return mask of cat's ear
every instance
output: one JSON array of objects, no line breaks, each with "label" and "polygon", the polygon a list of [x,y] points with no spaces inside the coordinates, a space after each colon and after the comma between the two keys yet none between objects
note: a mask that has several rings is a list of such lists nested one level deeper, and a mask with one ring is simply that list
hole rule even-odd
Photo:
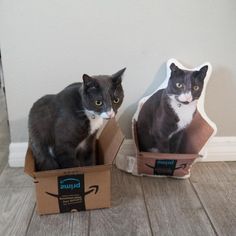
[{"label": "cat's ear", "polygon": [[208,70],[208,66],[207,65],[203,66],[200,70],[196,71],[194,71],[194,77],[198,78],[200,80],[204,80],[204,79],[206,76]]},{"label": "cat's ear", "polygon": [[180,69],[173,63],[170,65],[170,69],[172,73],[175,73],[180,71]]},{"label": "cat's ear", "polygon": [[87,74],[83,74],[83,78],[82,76],[83,80],[84,88],[86,89],[94,87],[96,88],[97,84],[96,80],[88,75]]},{"label": "cat's ear", "polygon": [[116,84],[121,84],[122,80],[122,77],[126,69],[127,68],[124,68],[120,70],[111,76],[112,80],[113,83]]},{"label": "cat's ear", "polygon": [[198,77],[203,80],[206,76],[208,70],[208,66],[206,65],[204,66],[199,70]]}]

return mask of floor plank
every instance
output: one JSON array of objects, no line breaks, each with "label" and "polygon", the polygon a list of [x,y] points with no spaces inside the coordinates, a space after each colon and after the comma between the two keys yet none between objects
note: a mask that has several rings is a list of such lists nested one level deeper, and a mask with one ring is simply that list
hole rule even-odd
[{"label": "floor plank", "polygon": [[152,229],[154,235],[182,236],[209,235],[215,235],[214,231],[208,219],[206,214],[199,201],[189,181],[190,180],[179,180],[167,178],[155,178],[145,177],[142,179],[142,183],[146,202]]},{"label": "floor plank", "polygon": [[7,165],[0,176],[0,187],[32,187],[34,186],[33,179],[29,176],[24,173],[24,169],[22,168],[11,168],[8,166]]},{"label": "floor plank", "polygon": [[31,221],[29,225],[28,230],[26,235],[29,236],[55,235],[60,236],[67,236],[71,235],[72,222],[72,218],[73,214],[69,213],[50,215],[45,215],[39,216],[35,210]]},{"label": "floor plank", "polygon": [[29,221],[30,221],[35,204],[35,199],[34,192],[32,188],[0,188],[0,236],[13,236],[15,235],[20,236],[24,236],[28,226]]},{"label": "floor plank", "polygon": [[219,162],[217,163],[198,163],[194,168],[192,172],[191,181],[199,196],[219,236],[220,235],[230,235],[228,236],[236,235],[236,215],[235,211],[236,207],[236,176],[235,163],[234,166],[234,170],[230,168],[228,164],[223,162]]},{"label": "floor plank", "polygon": [[111,235],[143,235],[147,236],[151,234],[142,191],[140,183],[140,178],[132,176],[121,171],[113,167],[112,174],[112,207],[109,209],[97,210],[91,211],[90,235],[104,235],[102,236]]},{"label": "floor plank", "polygon": [[50,235],[65,236],[69,235],[80,236],[88,235],[89,213],[90,212],[83,212],[67,213],[48,215],[38,215],[36,211],[34,211],[32,219],[29,225],[28,230],[26,235],[29,236],[33,236]]},{"label": "floor plank", "polygon": [[8,158],[8,150],[1,149],[0,154],[0,176],[1,174],[6,166],[7,166],[8,160],[7,156]]},{"label": "floor plank", "polygon": [[232,178],[236,179],[236,161],[234,162],[225,162],[229,169],[229,173],[235,176]]},{"label": "floor plank", "polygon": [[75,212],[73,213],[72,224],[72,236],[83,236],[88,235],[89,225],[90,212],[88,211],[86,212]]}]

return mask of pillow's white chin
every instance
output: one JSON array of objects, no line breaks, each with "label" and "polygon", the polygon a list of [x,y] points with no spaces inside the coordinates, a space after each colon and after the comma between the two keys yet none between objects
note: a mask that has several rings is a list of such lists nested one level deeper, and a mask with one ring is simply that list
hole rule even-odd
[{"label": "pillow's white chin", "polygon": [[178,99],[179,101],[184,103],[185,102],[191,103],[193,99],[192,95],[190,94],[192,93],[186,93],[184,94],[180,94],[182,95],[178,96]]}]

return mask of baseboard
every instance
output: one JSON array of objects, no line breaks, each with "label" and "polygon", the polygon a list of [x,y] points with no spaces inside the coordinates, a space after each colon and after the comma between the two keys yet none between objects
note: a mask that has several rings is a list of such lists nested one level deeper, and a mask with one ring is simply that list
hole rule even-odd
[{"label": "baseboard", "polygon": [[228,137],[219,137],[215,136],[209,143],[209,145],[207,145],[206,154],[202,161],[208,162],[223,161],[236,161],[236,136]]},{"label": "baseboard", "polygon": [[23,142],[21,143],[11,143],[9,147],[9,166],[12,167],[23,167],[24,165],[25,157],[28,145],[28,143],[27,142]]},{"label": "baseboard", "polygon": [[[236,136],[234,137],[214,137],[209,143],[206,150],[206,156],[201,160],[205,162],[226,161],[236,161]],[[23,167],[24,165],[25,155],[27,150],[28,144],[29,143],[12,143],[10,144],[9,153],[9,166],[12,167]]]}]

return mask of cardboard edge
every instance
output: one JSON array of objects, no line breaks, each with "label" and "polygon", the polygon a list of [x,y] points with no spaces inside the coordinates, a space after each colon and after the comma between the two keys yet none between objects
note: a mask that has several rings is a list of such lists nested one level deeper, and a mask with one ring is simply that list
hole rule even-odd
[{"label": "cardboard edge", "polygon": [[121,143],[120,142],[119,147],[116,152],[115,157],[112,162],[111,165],[114,165],[117,157],[117,155],[123,143],[124,143],[125,137],[123,136]]},{"label": "cardboard edge", "polygon": [[109,120],[103,130],[100,134],[98,141],[98,150],[99,156],[103,155],[103,161],[105,165],[108,164],[113,164],[119,151],[122,144],[125,138],[125,137],[118,124],[115,118]]},{"label": "cardboard edge", "polygon": [[24,171],[27,174],[33,178],[35,177],[35,164],[33,156],[33,154],[30,148],[28,147],[25,158]]},{"label": "cardboard edge", "polygon": [[183,154],[167,153],[159,153],[143,152],[139,152],[138,156],[143,159],[147,158],[158,159],[173,160],[172,159],[179,160],[186,159],[184,160],[191,159],[201,158],[202,156],[198,154]]}]

